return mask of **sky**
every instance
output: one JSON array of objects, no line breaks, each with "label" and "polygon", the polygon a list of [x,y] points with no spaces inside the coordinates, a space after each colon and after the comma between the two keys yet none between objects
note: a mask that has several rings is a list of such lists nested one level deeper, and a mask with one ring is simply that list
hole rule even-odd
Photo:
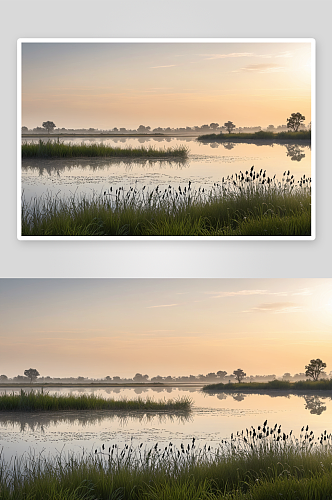
[{"label": "sky", "polygon": [[36,368],[42,376],[61,377],[79,376],[100,378],[117,376],[131,378],[137,373],[165,376],[199,375],[224,370],[230,373],[241,367],[248,375],[303,373],[311,359],[321,358],[327,365],[327,374],[332,370],[332,279],[55,279],[48,279],[0,279],[0,336],[1,342],[0,373],[11,377],[23,374],[25,369]]},{"label": "sky", "polygon": [[58,128],[90,128],[109,129],[122,127],[136,129],[141,125],[154,127],[183,127],[231,121],[237,126],[254,126],[283,125],[293,112],[299,112],[305,116],[305,126],[311,122],[311,43],[252,43],[141,43],[24,43],[22,45],[22,125],[31,128],[41,126],[43,121],[53,121]]}]

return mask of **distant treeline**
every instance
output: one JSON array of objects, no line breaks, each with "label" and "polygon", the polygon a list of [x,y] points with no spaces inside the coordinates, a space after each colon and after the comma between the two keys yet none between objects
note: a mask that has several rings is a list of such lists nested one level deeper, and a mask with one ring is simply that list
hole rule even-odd
[{"label": "distant treeline", "polygon": [[[82,383],[82,384],[94,382],[113,383],[177,383],[218,383],[225,384],[229,389],[230,385],[235,384],[238,389],[241,385],[237,381],[235,376],[224,371],[220,371],[216,373],[212,372],[205,375],[201,374],[197,375],[181,376],[177,377],[168,375],[164,377],[158,375],[150,378],[149,376],[138,373],[133,378],[123,378],[119,376],[106,376],[105,378],[97,379],[82,376],[76,377],[66,377],[62,378],[58,377],[42,376],[38,377],[38,383]],[[246,376],[242,382],[251,383],[265,383],[278,382],[285,383],[301,381],[306,381],[305,373],[298,373],[293,376],[289,373],[285,373],[278,381],[275,374],[265,375]],[[27,376],[18,375],[10,379],[5,375],[0,375],[0,383],[27,383],[31,381]],[[321,378],[328,378],[327,374],[323,372]]]},{"label": "distant treeline", "polygon": [[[169,134],[205,134],[210,132],[218,134],[222,134],[229,135],[225,126],[221,126],[217,123],[213,123],[209,124],[204,124],[200,126],[171,128],[172,127],[160,127],[152,128],[149,126],[140,125],[137,129],[129,129],[122,127],[118,128],[116,127],[107,129],[89,128],[74,129],[72,128],[56,128],[50,133],[53,134],[65,133],[86,134],[106,133],[119,134]],[[261,126],[245,127],[235,127],[232,132],[242,134],[247,133],[251,134],[265,130],[270,133],[274,133],[287,132],[287,125],[280,125],[278,126],[270,125],[266,128],[262,128]],[[22,134],[33,133],[39,134],[47,132],[44,127],[36,127],[30,130],[28,127],[22,126]],[[308,130],[303,124],[300,127],[301,130]]]},{"label": "distant treeline", "polygon": [[309,380],[301,380],[296,382],[292,382],[279,380],[275,380],[264,383],[252,382],[247,383],[243,382],[239,383],[232,383],[224,384],[226,383],[210,384],[203,388],[204,391],[225,390],[247,390],[251,391],[260,390],[290,390],[288,391],[297,390],[332,390],[332,379],[323,379],[315,381]]}]

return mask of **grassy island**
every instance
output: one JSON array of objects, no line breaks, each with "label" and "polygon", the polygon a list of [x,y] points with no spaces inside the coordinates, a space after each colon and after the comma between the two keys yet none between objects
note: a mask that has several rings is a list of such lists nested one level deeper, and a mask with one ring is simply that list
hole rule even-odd
[{"label": "grassy island", "polygon": [[179,159],[186,159],[189,151],[186,146],[163,148],[158,149],[152,146],[135,148],[131,147],[125,148],[107,146],[101,143],[93,144],[65,144],[52,141],[43,142],[41,139],[40,142],[22,143],[22,158],[72,158],[95,157],[124,158],[137,158],[170,159],[174,158]]},{"label": "grassy island", "polygon": [[279,142],[296,141],[311,141],[311,132],[309,129],[308,131],[288,132],[282,132],[276,133],[264,131],[261,131],[253,133],[232,133],[208,134],[199,136],[198,139],[200,141],[217,141],[227,142],[231,141],[236,142],[246,141],[244,142],[253,141],[260,141],[264,140],[277,143]]},{"label": "grassy island", "polygon": [[266,420],[261,426],[244,430],[214,446],[198,444],[195,439],[177,446],[171,442],[167,446],[158,444],[147,447],[142,444],[135,447],[131,444],[120,447],[110,443],[103,444],[88,455],[62,455],[53,459],[32,456],[13,461],[14,470],[2,462],[0,480],[1,500],[17,500],[22,499],[43,500],[201,500],[329,500],[332,495],[332,435],[325,431],[316,437],[307,425],[302,427],[299,437],[295,437],[292,430],[285,432],[277,424],[270,426]]},{"label": "grassy island", "polygon": [[238,383],[224,383],[210,384],[203,387],[203,391],[216,391],[220,390],[224,391],[231,390],[251,391],[270,390],[305,391],[303,390],[317,391],[332,390],[332,379],[328,380],[324,379],[325,380],[311,381],[304,381],[292,382],[275,380],[264,383],[253,382],[251,383],[244,382]]},{"label": "grassy island", "polygon": [[0,411],[51,411],[74,410],[136,410],[151,411],[184,410],[189,411],[191,408],[191,400],[187,398],[174,399],[155,401],[149,398],[145,400],[139,398],[131,400],[123,399],[119,400],[107,399],[92,394],[72,395],[51,394],[40,391],[36,391],[26,392],[22,389],[20,394],[4,394],[0,395]]},{"label": "grassy island", "polygon": [[63,199],[49,196],[26,203],[22,197],[22,236],[311,236],[311,179],[303,176],[297,183],[287,170],[281,180],[268,177],[263,171],[257,172],[252,168],[248,171],[223,178],[220,184],[215,184],[210,188],[193,188],[191,181],[186,187],[160,189],[159,186],[151,190],[144,187],[140,190],[132,187],[126,190],[122,188],[107,190],[100,196]]}]

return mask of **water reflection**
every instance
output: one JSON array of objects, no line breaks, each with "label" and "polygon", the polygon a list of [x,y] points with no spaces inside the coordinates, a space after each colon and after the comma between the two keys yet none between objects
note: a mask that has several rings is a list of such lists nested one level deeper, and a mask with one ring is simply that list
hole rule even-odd
[{"label": "water reflection", "polygon": [[290,157],[292,161],[301,161],[305,156],[304,150],[302,147],[302,149],[297,145],[286,145],[287,152],[287,156]]},{"label": "water reflection", "polygon": [[313,395],[307,396],[309,395],[305,395],[304,398],[306,403],[305,405],[305,409],[309,410],[311,414],[320,415],[325,411],[326,411],[327,407],[323,404],[322,400],[317,396]]},{"label": "water reflection", "polygon": [[223,144],[224,148],[226,148],[228,150],[232,150],[235,146],[235,144],[233,143],[225,143]]},{"label": "water reflection", "polygon": [[125,171],[131,171],[137,168],[148,170],[149,169],[166,169],[170,168],[181,169],[188,166],[189,162],[185,159],[173,160],[133,159],[128,158],[118,159],[109,159],[106,161],[102,158],[97,158],[93,159],[81,159],[77,160],[63,159],[22,159],[22,171],[27,172],[33,170],[41,176],[47,173],[50,176],[54,174],[60,175],[60,173],[73,171],[80,168],[83,172],[88,170],[94,172],[101,171],[115,167],[124,167]]},{"label": "water reflection", "polygon": [[39,431],[43,433],[47,427],[62,424],[68,424],[82,427],[115,421],[122,426],[126,426],[131,422],[137,422],[143,425],[147,423],[155,421],[156,424],[177,423],[184,423],[192,421],[193,418],[190,411],[161,411],[157,412],[151,411],[116,411],[99,410],[95,411],[78,411],[44,412],[24,412],[20,413],[12,412],[1,413],[0,418],[0,428],[8,429],[8,427],[16,428],[23,433],[27,431]]}]

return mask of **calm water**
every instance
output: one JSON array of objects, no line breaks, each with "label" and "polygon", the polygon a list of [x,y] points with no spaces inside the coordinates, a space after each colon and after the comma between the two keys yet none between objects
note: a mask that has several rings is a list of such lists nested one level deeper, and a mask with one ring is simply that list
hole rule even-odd
[{"label": "calm water", "polygon": [[14,413],[0,412],[0,441],[4,458],[8,461],[12,456],[26,454],[31,452],[55,455],[59,452],[80,454],[85,450],[89,452],[100,447],[104,442],[106,449],[116,443],[121,447],[132,440],[134,445],[142,443],[148,447],[157,443],[166,445],[171,441],[178,446],[182,443],[187,444],[195,437],[197,446],[208,444],[216,448],[222,439],[229,438],[231,433],[247,428],[260,425],[267,419],[268,425],[281,424],[283,429],[287,434],[291,429],[298,436],[302,425],[307,425],[317,435],[326,429],[329,433],[332,429],[332,393],[295,395],[290,395],[280,392],[271,395],[265,394],[222,393],[205,395],[199,388],[142,388],[74,389],[50,389],[49,392],[68,393],[78,394],[83,392],[99,394],[104,397],[119,398],[152,397],[157,400],[187,396],[193,398],[194,406],[190,416],[183,414],[148,414],[137,412],[84,411],[50,412],[46,413],[38,412]]},{"label": "calm water", "polygon": [[131,146],[135,147],[143,145],[159,148],[186,145],[191,150],[188,159],[184,162],[150,161],[126,161],[98,159],[32,160],[24,160],[22,166],[22,189],[27,200],[48,193],[62,197],[86,194],[101,194],[111,186],[115,189],[121,186],[125,188],[146,186],[152,188],[158,185],[163,188],[169,185],[176,187],[183,187],[191,181],[194,187],[210,187],[224,176],[248,170],[253,164],[258,172],[261,168],[270,176],[276,175],[281,179],[283,172],[288,169],[298,180],[304,173],[307,177],[311,177],[311,151],[308,145],[266,145],[227,143],[221,144],[214,143],[208,144],[201,143],[192,138],[125,138],[99,139],[73,138],[62,142],[81,143],[101,142],[108,145],[124,147]]}]

